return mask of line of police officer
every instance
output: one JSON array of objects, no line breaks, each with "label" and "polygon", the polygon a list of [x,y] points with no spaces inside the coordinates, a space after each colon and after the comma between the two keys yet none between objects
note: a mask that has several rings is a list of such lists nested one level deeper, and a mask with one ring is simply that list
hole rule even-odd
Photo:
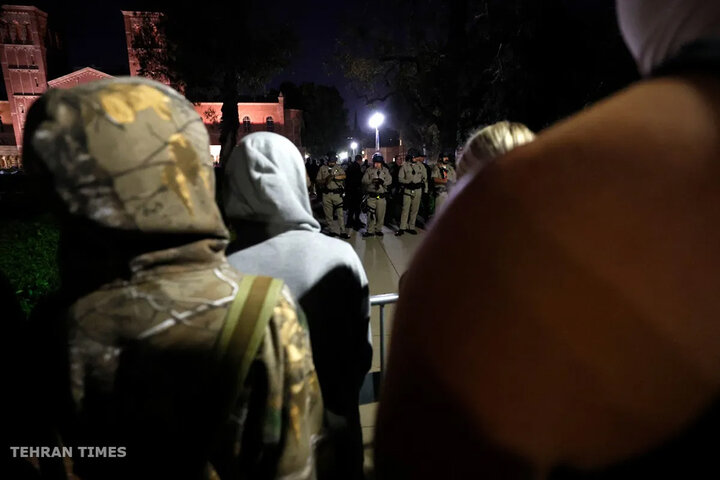
[{"label": "line of police officer", "polygon": [[[362,159],[357,157],[346,173],[341,166],[337,165],[337,155],[328,154],[327,164],[322,166],[318,172],[316,182],[323,195],[322,203],[328,230],[327,234],[334,237],[351,238],[346,229],[354,227],[357,229],[360,222],[359,217],[360,199],[365,195],[368,226],[362,237],[383,236],[382,228],[384,224],[388,198],[393,193],[402,197],[402,210],[400,215],[399,228],[394,234],[399,237],[405,233],[417,235],[416,222],[423,195],[429,193],[431,184],[436,212],[440,209],[447,198],[448,190],[456,180],[456,174],[447,155],[442,155],[430,172],[424,163],[425,156],[417,151],[410,150],[405,161],[398,166],[396,187],[392,193],[393,178],[381,154],[376,153],[362,175],[359,185],[355,178],[362,172],[360,165]],[[347,225],[344,219],[345,197],[350,208]],[[432,206],[426,206],[426,217],[432,210]],[[349,187],[346,192],[346,179]]]}]

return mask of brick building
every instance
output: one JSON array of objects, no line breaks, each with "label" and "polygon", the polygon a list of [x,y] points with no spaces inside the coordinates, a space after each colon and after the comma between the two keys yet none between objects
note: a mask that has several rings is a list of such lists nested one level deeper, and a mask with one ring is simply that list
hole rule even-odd
[{"label": "brick building", "polygon": [[20,165],[19,147],[22,143],[22,135],[26,113],[31,104],[47,89],[47,51],[52,35],[48,30],[46,14],[35,7],[21,6],[2,6],[0,18],[0,62],[8,100],[0,103],[0,123],[2,130],[0,134],[0,168],[7,168]]},{"label": "brick building", "polygon": [[[0,170],[21,166],[21,152],[25,118],[30,105],[49,88],[70,88],[81,84],[112,77],[95,69],[87,67],[52,80],[48,79],[48,51],[60,47],[57,35],[48,29],[48,17],[46,13],[32,6],[2,5],[0,12],[0,60],[8,101],[0,101]],[[287,137],[304,153],[301,140],[302,111],[286,108],[281,94],[277,102],[261,103],[237,103],[240,122],[238,138],[255,131],[273,131]],[[140,68],[136,47],[163,48],[162,39],[148,47],[138,36],[148,34],[144,26],[156,24],[162,14],[151,12],[123,12],[128,52],[128,67],[131,75],[138,75]],[[202,102],[194,105],[209,131],[211,143],[211,152],[217,161],[220,149],[219,142],[221,111],[221,103]],[[160,77],[161,82],[169,83]]]}]

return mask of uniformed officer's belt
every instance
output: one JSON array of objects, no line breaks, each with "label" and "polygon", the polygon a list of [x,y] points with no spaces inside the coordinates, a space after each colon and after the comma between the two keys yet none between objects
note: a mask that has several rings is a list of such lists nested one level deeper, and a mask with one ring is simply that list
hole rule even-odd
[{"label": "uniformed officer's belt", "polygon": [[424,184],[422,183],[407,183],[409,184],[405,184],[405,188],[411,190],[420,189],[424,187]]},{"label": "uniformed officer's belt", "polygon": [[328,192],[331,193],[342,194],[344,191],[344,189],[340,188],[336,189],[328,189]]},{"label": "uniformed officer's belt", "polygon": [[387,195],[387,193],[370,193],[370,196],[373,198],[380,199],[384,199]]}]

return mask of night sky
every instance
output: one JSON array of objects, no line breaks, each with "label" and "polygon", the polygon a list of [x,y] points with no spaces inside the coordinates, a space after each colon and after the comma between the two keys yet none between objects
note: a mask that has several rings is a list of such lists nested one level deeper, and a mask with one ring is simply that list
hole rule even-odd
[{"label": "night sky", "polygon": [[[381,12],[371,12],[376,18],[370,18],[361,11],[359,0],[256,0],[270,8],[272,14],[292,25],[300,41],[291,63],[284,71],[270,82],[268,88],[276,88],[285,80],[297,83],[310,82],[337,87],[344,99],[348,114],[348,127],[353,128],[356,111],[358,118],[358,126],[370,134],[367,120],[371,112],[349,87],[343,75],[333,63],[333,53],[338,35],[350,19],[370,28],[393,28],[393,19],[384,18]],[[128,74],[127,54],[121,10],[162,10],[157,5],[169,0],[37,0],[31,3],[49,14],[51,26],[60,32],[65,42],[71,71],[90,66],[112,75]],[[561,2],[580,16],[600,9],[612,9],[613,0],[568,0]],[[390,114],[386,122],[386,127],[397,128]],[[202,0],[197,0],[198,6],[202,5]]]},{"label": "night sky", "polygon": [[[20,4],[33,5],[48,13],[50,23],[63,37],[72,71],[89,66],[112,75],[128,74],[128,64],[121,10],[153,9],[153,1],[131,0],[38,0],[33,2],[16,2]],[[342,19],[352,11],[353,2],[348,0],[274,0],[266,3],[280,19],[290,21],[301,41],[297,52],[288,68],[270,82],[269,87],[277,87],[282,82],[288,80],[297,84],[308,82],[336,86],[345,99],[349,125],[353,127],[354,113],[357,109],[361,125],[368,115],[362,100],[358,100],[346,85],[343,75],[331,67],[329,73],[326,65],[332,65],[332,54]]]}]

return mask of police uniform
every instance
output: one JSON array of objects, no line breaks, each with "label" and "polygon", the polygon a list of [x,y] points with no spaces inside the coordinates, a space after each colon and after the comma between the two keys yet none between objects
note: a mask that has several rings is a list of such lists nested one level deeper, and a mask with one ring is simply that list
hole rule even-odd
[{"label": "police uniform", "polygon": [[[456,182],[457,178],[455,170],[452,166],[446,163],[438,162],[433,168],[431,176],[433,180],[435,188],[435,212],[439,212],[447,198],[450,186]],[[445,183],[435,183],[433,179],[443,179],[448,181]]]},{"label": "police uniform", "polygon": [[[340,176],[344,177],[346,175],[344,170],[338,164],[332,166],[328,165],[323,165],[318,172],[317,183],[321,185],[324,191],[322,202],[328,228],[332,234],[346,236],[346,229],[344,219],[343,201],[345,189],[345,180],[335,178]],[[336,212],[338,219],[336,224],[333,218]]]},{"label": "police uniform", "polygon": [[386,207],[386,197],[388,193],[388,188],[392,183],[392,177],[388,169],[380,162],[380,168],[369,168],[365,173],[362,179],[362,183],[368,196],[367,204],[368,208],[368,226],[365,236],[377,235],[382,236],[382,227],[384,222]]},{"label": "police uniform", "polygon": [[423,192],[427,194],[428,188],[426,167],[421,163],[413,160],[404,163],[401,167],[399,173],[399,180],[400,184],[403,188],[403,204],[401,216],[400,228],[396,234],[401,236],[406,230],[410,233],[416,233],[415,226],[417,216]]}]

